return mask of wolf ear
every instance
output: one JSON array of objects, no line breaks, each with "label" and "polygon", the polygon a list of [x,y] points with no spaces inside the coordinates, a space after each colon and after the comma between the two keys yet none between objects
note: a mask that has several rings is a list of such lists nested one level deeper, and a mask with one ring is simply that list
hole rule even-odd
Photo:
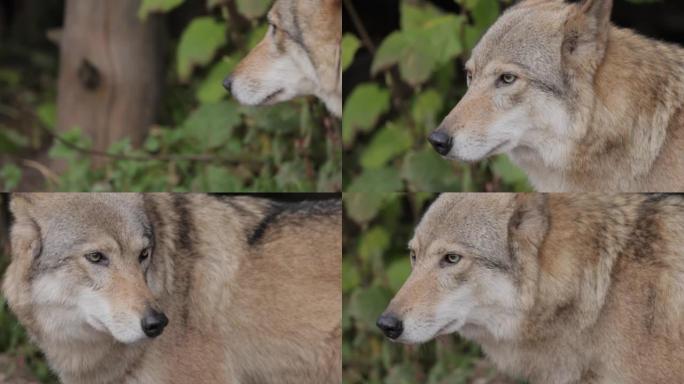
[{"label": "wolf ear", "polygon": [[546,194],[520,194],[515,197],[514,202],[514,210],[508,224],[509,247],[511,255],[514,259],[528,255],[536,255],[538,250],[546,236],[549,226],[547,200]]},{"label": "wolf ear", "polygon": [[563,53],[565,56],[580,55],[584,52],[602,57],[607,42],[610,25],[610,18],[613,5],[613,0],[583,0],[579,3],[574,5],[565,24],[563,48]]},{"label": "wolf ear", "polygon": [[21,308],[30,305],[31,298],[26,285],[30,272],[35,260],[41,254],[42,248],[39,226],[31,215],[31,201],[29,197],[21,194],[15,194],[11,196],[10,209],[14,217],[14,222],[11,229],[11,246],[12,260],[6,271],[2,289],[11,307],[16,310],[19,316]]}]

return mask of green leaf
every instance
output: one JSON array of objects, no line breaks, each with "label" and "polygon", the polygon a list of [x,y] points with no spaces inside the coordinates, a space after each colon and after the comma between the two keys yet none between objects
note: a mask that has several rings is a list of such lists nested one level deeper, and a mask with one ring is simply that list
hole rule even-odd
[{"label": "green leaf", "polygon": [[382,258],[383,253],[390,247],[390,235],[382,226],[375,226],[363,233],[359,241],[358,248],[358,254],[361,260],[365,263]]},{"label": "green leaf", "polygon": [[358,38],[352,34],[348,33],[345,33],[342,40],[341,44],[342,56],[341,63],[342,71],[344,71],[350,66],[353,61],[355,55],[361,45]]},{"label": "green leaf", "polygon": [[244,16],[251,19],[255,19],[265,15],[270,7],[272,0],[236,0],[237,8],[238,12]]},{"label": "green leaf", "polygon": [[356,87],[346,101],[343,114],[343,140],[345,144],[350,144],[358,131],[367,131],[373,128],[381,116],[389,110],[390,106],[390,95],[389,91],[374,83],[365,83]]},{"label": "green leaf", "polygon": [[14,164],[8,163],[3,166],[0,170],[0,185],[3,189],[3,191],[7,191],[14,190],[18,185],[21,180],[22,176],[22,172],[20,168]]},{"label": "green leaf", "polygon": [[380,192],[384,193],[391,192],[395,192],[403,190],[403,184],[400,178],[399,173],[396,169],[392,168],[365,169],[364,172],[354,180],[348,188],[347,192]]},{"label": "green leaf", "polygon": [[146,20],[147,16],[151,13],[156,12],[167,12],[181,5],[185,0],[142,0],[138,12],[138,17],[142,20]]},{"label": "green leaf", "polygon": [[349,313],[356,321],[361,323],[359,325],[367,329],[375,329],[374,325],[377,319],[382,313],[389,302],[392,295],[380,287],[374,286],[365,289],[361,288],[354,291],[350,297],[349,306]]},{"label": "green leaf", "polygon": [[204,187],[200,190],[210,193],[215,192],[238,191],[243,189],[242,181],[226,168],[212,165],[209,165],[206,170],[206,177]]},{"label": "green leaf", "polygon": [[57,113],[56,104],[51,101],[49,102],[45,102],[40,104],[37,108],[36,113],[41,123],[52,130],[56,125]]},{"label": "green leaf", "polygon": [[232,101],[223,101],[218,103],[204,104],[194,111],[183,124],[183,129],[187,137],[196,139],[205,148],[217,148],[223,146],[232,135],[234,128],[241,123],[241,118],[239,112],[239,107]]},{"label": "green leaf", "polygon": [[205,79],[199,86],[196,93],[197,99],[202,103],[213,103],[221,100],[228,96],[228,92],[223,88],[223,81],[233,70],[238,61],[228,56],[214,65]]},{"label": "green leaf", "polygon": [[374,135],[372,140],[369,145],[365,148],[361,157],[361,163],[364,168],[377,168],[383,166],[391,159],[401,154],[411,147],[413,141],[409,132],[406,128],[392,122],[389,122],[384,128]]},{"label": "green leaf", "polygon": [[181,37],[177,52],[177,57],[178,65],[177,70],[180,80],[184,82],[189,80],[192,70],[196,67],[208,64],[212,59],[220,47],[226,43],[225,23],[215,20],[211,17],[200,17],[193,20],[184,31]]},{"label": "green leaf", "polygon": [[514,187],[516,191],[527,191],[531,189],[528,183],[527,176],[521,169],[517,167],[504,155],[499,155],[491,163],[491,167],[494,174],[498,176],[506,183]]},{"label": "green leaf", "polygon": [[356,288],[359,284],[361,280],[361,277],[358,271],[350,259],[343,259],[342,264],[342,290],[344,294]]},{"label": "green leaf", "polygon": [[402,175],[409,183],[411,191],[418,191],[435,192],[451,190],[459,190],[458,177],[449,162],[439,157],[433,150],[427,148],[420,151],[408,153],[405,158],[402,170]]},{"label": "green leaf", "polygon": [[411,114],[413,120],[419,127],[423,127],[422,132],[427,133],[435,129],[441,116],[438,116],[443,107],[444,97],[434,89],[427,89],[417,95],[412,105]]},{"label": "green leaf", "polygon": [[441,11],[432,5],[425,3],[421,3],[421,5],[417,5],[403,0],[400,7],[401,17],[400,24],[402,30],[409,30],[421,28],[432,20],[443,15]]},{"label": "green leaf", "polygon": [[382,193],[367,192],[363,193],[351,192],[345,192],[343,200],[346,212],[348,217],[360,225],[370,221],[376,217],[385,199],[386,194]]},{"label": "green leaf", "polygon": [[410,261],[408,257],[404,257],[400,259],[395,260],[391,263],[387,269],[387,276],[389,287],[394,292],[398,291],[401,287],[410,274],[411,270],[411,265]]},{"label": "green leaf", "polygon": [[376,51],[371,68],[371,74],[376,75],[379,71],[383,71],[399,62],[404,54],[408,44],[405,34],[399,31],[395,31],[384,39]]}]

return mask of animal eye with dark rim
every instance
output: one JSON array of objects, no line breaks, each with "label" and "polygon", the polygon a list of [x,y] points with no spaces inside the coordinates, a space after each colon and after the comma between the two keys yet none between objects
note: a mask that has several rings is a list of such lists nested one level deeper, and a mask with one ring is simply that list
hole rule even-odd
[{"label": "animal eye with dark rim", "polygon": [[466,73],[467,86],[469,87],[472,81],[473,77],[472,72],[468,71]]},{"label": "animal eye with dark rim", "polygon": [[108,264],[108,260],[106,256],[100,252],[92,252],[85,255],[86,260],[94,264],[100,264],[104,265]]},{"label": "animal eye with dark rim", "polygon": [[415,263],[416,260],[416,256],[415,251],[411,250],[409,250],[410,252],[410,259],[412,263]]},{"label": "animal eye with dark rim", "polygon": [[150,249],[148,248],[142,250],[139,256],[139,262],[141,263],[148,259],[150,255]]},{"label": "animal eye with dark rim", "polygon": [[501,75],[499,79],[502,84],[506,85],[510,85],[514,83],[517,79],[517,76],[514,75],[509,73],[505,73]]},{"label": "animal eye with dark rim", "polygon": [[447,253],[444,257],[443,261],[447,264],[457,264],[462,258],[462,256],[458,254],[454,253]]}]

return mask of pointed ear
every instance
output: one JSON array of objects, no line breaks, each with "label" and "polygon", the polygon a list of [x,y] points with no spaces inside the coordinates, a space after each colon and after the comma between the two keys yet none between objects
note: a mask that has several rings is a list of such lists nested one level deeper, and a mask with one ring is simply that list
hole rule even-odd
[{"label": "pointed ear", "polygon": [[508,224],[509,248],[511,255],[514,260],[531,255],[536,256],[538,250],[546,236],[549,226],[547,199],[547,195],[536,193],[517,195],[514,200],[514,210]]},{"label": "pointed ear", "polygon": [[14,222],[11,229],[11,263],[8,267],[4,277],[3,286],[3,292],[10,306],[20,318],[30,306],[31,299],[28,283],[35,260],[40,256],[42,249],[40,230],[38,225],[31,215],[31,201],[28,195],[15,194],[11,196],[10,209],[14,217]]},{"label": "pointed ear", "polygon": [[565,34],[563,46],[563,53],[565,57],[582,56],[589,53],[595,55],[598,51],[598,57],[602,57],[607,41],[610,28],[610,18],[613,4],[613,0],[582,0],[581,2],[573,6],[565,25]]}]

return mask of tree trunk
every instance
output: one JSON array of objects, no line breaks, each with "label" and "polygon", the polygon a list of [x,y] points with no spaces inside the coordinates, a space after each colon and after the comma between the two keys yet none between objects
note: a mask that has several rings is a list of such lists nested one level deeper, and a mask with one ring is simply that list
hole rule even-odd
[{"label": "tree trunk", "polygon": [[159,16],[149,16],[145,22],[138,19],[137,14],[140,0],[67,0],[63,33],[61,40],[60,67],[58,90],[58,130],[63,131],[78,127],[91,139],[95,150],[107,150],[111,144],[128,136],[135,147],[141,144],[151,124],[155,122],[160,100],[163,77],[163,53],[161,47],[161,24]]}]

